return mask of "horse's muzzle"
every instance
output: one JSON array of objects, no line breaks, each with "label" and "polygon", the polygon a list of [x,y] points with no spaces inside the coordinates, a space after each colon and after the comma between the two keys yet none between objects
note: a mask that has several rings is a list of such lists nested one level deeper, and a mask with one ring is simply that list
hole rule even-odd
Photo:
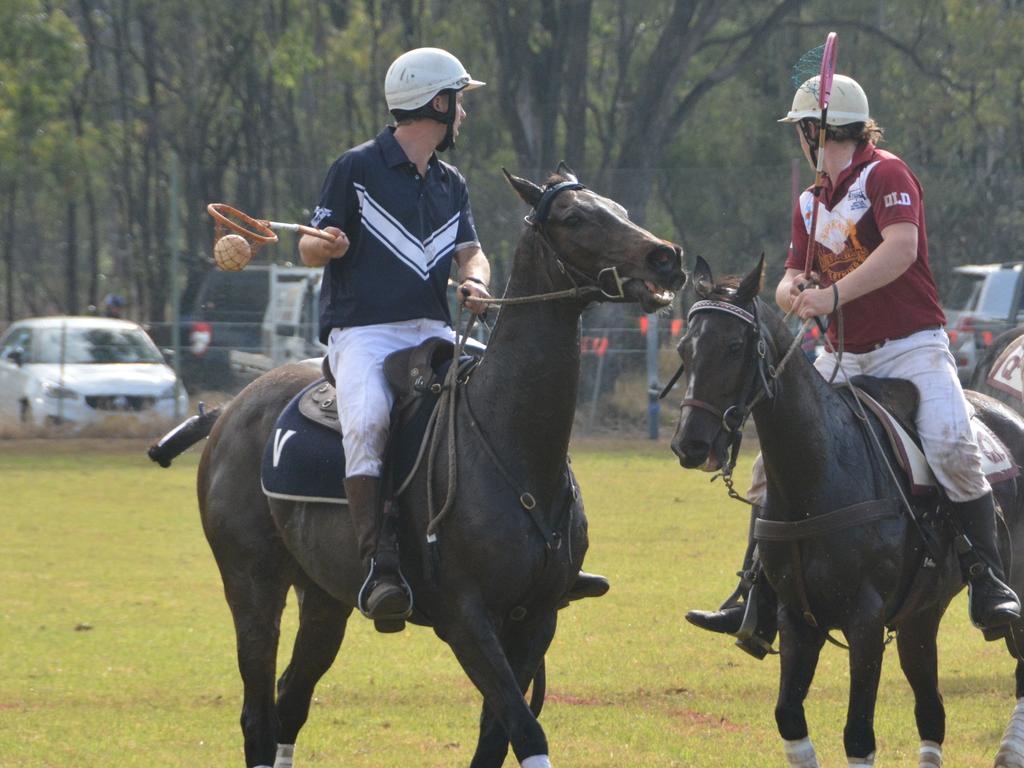
[{"label": "horse's muzzle", "polygon": [[648,254],[645,259],[647,268],[651,270],[658,284],[672,291],[677,291],[682,288],[686,280],[686,275],[682,268],[682,249],[677,246],[668,244],[661,244]]},{"label": "horse's muzzle", "polygon": [[705,441],[692,439],[684,440],[677,435],[671,443],[672,451],[678,458],[681,466],[688,469],[693,469],[701,467],[707,462],[711,449],[711,445]]}]

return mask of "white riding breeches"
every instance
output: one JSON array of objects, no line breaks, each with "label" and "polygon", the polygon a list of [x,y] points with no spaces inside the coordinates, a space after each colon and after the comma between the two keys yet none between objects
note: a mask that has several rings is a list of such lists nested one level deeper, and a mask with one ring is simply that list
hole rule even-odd
[{"label": "white riding breeches", "polygon": [[[979,498],[992,490],[981,469],[981,454],[970,425],[973,409],[966,400],[956,373],[955,361],[949,350],[947,334],[941,329],[919,331],[907,337],[890,341],[875,350],[859,354],[844,352],[834,382],[839,383],[858,375],[907,379],[917,386],[920,398],[916,416],[916,425],[925,456],[938,482],[953,502],[964,502]],[[754,503],[763,503],[766,487],[763,464],[759,455],[753,467],[751,490],[747,497]],[[836,354],[827,352],[816,358],[815,367],[825,378],[830,377],[835,367]]]},{"label": "white riding breeches", "polygon": [[454,330],[442,321],[425,319],[331,330],[329,338],[327,355],[332,373],[336,379],[337,405],[346,463],[346,476],[365,475],[379,477],[389,428],[394,395],[384,376],[383,362],[387,355],[400,349],[418,345],[429,338],[438,337],[455,341]]}]

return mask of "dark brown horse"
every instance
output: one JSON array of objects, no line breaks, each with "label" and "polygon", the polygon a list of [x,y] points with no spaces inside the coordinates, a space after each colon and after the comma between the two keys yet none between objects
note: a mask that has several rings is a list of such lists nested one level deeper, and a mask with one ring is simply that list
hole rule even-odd
[{"label": "dark brown horse", "polygon": [[[426,573],[427,461],[400,500],[402,566],[415,598],[414,622],[430,626],[449,646],[484,699],[473,768],[497,768],[504,763],[510,742],[517,759],[529,768],[550,766],[546,736],[523,694],[538,672],[555,631],[557,610],[582,564],[588,541],[583,505],[567,467],[567,451],[577,398],[580,314],[587,304],[614,296],[653,311],[665,306],[684,281],[680,249],[630,222],[623,207],[581,186],[566,167],[543,187],[510,175],[509,182],[533,211],[516,250],[505,298],[556,294],[546,300],[510,304],[502,308],[483,360],[459,394],[456,432],[458,481],[454,504],[438,534],[436,566]],[[290,765],[292,747],[307,716],[314,685],[333,663],[364,577],[350,520],[344,507],[267,499],[261,491],[260,458],[281,408],[320,374],[315,367],[295,364],[270,372],[246,388],[218,418],[200,462],[198,492],[204,530],[220,568],[237,635],[238,660],[244,685],[243,728],[247,766]],[[274,689],[279,620],[290,586],[299,594],[299,627],[291,660]],[[443,440],[433,468],[436,488],[447,487],[447,442]]]},{"label": "dark brown horse", "polygon": [[[948,538],[934,560],[900,499],[911,495],[905,480],[898,485],[881,460],[896,463],[875,416],[858,411],[847,388],[832,389],[798,350],[783,361],[794,340],[779,314],[758,298],[764,261],[742,280],[715,282],[708,264],[699,259],[692,277],[700,301],[691,307],[689,327],[678,348],[689,379],[672,448],[685,468],[706,468],[725,465],[732,433],[749,412],[755,421],[768,482],[767,504],[757,532],[760,561],[779,599],[781,678],[775,716],[791,766],[817,766],[803,707],[828,630],[841,629],[850,647],[850,694],[844,741],[850,765],[871,766],[875,750],[873,720],[887,627],[895,630],[901,666],[913,690],[922,767],[940,766],[946,716],[938,686],[936,635],[944,610],[964,584]],[[1024,490],[1016,478],[993,486],[1014,545],[1012,558],[1005,537],[1003,558],[1015,589],[1024,588]],[[1018,465],[1024,463],[1024,420],[1001,404],[975,392],[968,397],[984,423],[1001,439]],[[1021,766],[1024,759],[1024,706],[1018,705],[997,759],[997,766]],[[877,383],[915,403],[910,382],[875,379]],[[1024,696],[1024,665],[1017,661],[1017,697]],[[915,517],[934,513],[934,499],[915,511]],[[1016,649],[1022,627],[1016,626],[1006,644]]]}]

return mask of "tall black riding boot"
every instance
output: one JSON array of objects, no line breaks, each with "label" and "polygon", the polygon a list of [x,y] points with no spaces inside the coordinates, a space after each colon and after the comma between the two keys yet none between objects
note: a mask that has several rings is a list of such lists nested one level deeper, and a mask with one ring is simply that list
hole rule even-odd
[{"label": "tall black riding boot", "polygon": [[1021,618],[1021,604],[1015,592],[1006,584],[997,543],[995,512],[993,495],[989,493],[979,498],[966,502],[952,503],[951,507],[964,535],[957,540],[957,551],[969,590],[969,610],[972,623],[983,631],[987,639],[997,639],[1003,636],[1007,627]]},{"label": "tall black riding boot", "polygon": [[766,579],[756,558],[756,541],[753,536],[754,524],[761,513],[760,505],[753,505],[748,533],[748,544],[743,563],[743,570],[739,572],[740,581],[733,593],[717,611],[689,611],[685,617],[690,623],[706,630],[734,635],[737,639],[736,645],[749,654],[760,660],[771,651],[771,645],[777,633],[777,597],[773,589]]},{"label": "tall black riding boot", "polygon": [[710,631],[729,634],[734,634],[740,630],[746,610],[747,600],[753,583],[752,574],[756,544],[753,534],[754,522],[760,514],[761,506],[752,505],[747,547],[743,561],[742,570],[737,573],[741,580],[733,592],[716,611],[691,610],[685,614],[686,620],[698,627]]},{"label": "tall black riding boot", "polygon": [[[379,478],[362,475],[347,477],[344,481],[350,514],[358,537],[360,556],[368,572],[367,581],[360,592],[360,609],[367,617],[375,620],[379,629],[390,628],[386,622],[403,620],[411,612],[411,600],[400,574],[399,565],[397,515],[393,511],[379,509]],[[392,630],[400,630],[404,625],[398,623]]]}]

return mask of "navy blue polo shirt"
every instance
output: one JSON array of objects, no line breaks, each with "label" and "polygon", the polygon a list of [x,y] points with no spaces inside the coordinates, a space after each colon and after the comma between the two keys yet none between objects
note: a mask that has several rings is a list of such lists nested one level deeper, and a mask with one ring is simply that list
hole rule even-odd
[{"label": "navy blue polo shirt", "polygon": [[345,232],[351,243],[344,257],[330,261],[324,271],[320,296],[320,340],[326,344],[332,329],[429,318],[451,323],[447,299],[447,283],[455,250],[478,244],[466,182],[457,169],[432,155],[423,179],[394,137],[391,125],[372,140],[347,151],[329,169],[311,223],[314,227],[336,226]]}]

